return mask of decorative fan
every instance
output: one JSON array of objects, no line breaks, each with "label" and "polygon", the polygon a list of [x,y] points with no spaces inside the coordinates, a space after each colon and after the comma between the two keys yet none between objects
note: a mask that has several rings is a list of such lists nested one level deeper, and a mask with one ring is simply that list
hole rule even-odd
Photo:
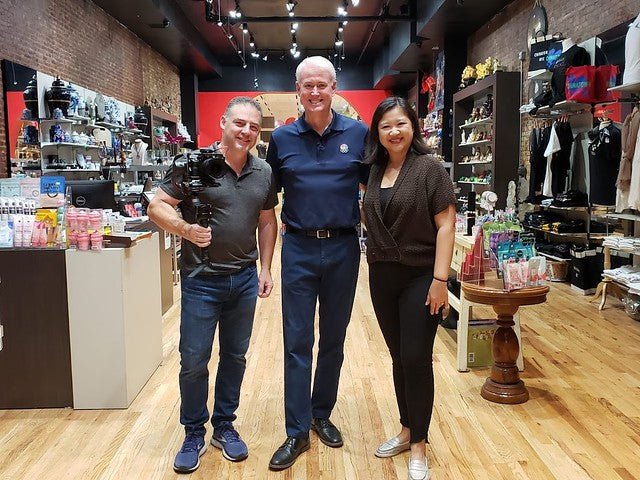
[{"label": "decorative fan", "polygon": [[529,49],[531,44],[535,39],[537,35],[546,35],[548,27],[546,11],[542,5],[540,0],[536,0],[534,6],[529,22],[528,31],[528,36],[529,40],[527,43]]}]

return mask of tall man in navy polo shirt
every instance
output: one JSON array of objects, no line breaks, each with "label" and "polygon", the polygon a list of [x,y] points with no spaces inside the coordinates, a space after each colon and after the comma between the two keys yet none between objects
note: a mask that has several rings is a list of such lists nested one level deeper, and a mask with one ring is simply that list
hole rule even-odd
[{"label": "tall man in navy polo shirt", "polygon": [[[367,128],[365,124],[340,115],[331,109],[331,101],[336,89],[336,74],[332,63],[323,57],[309,57],[301,62],[296,71],[296,89],[305,114],[296,121],[273,131],[266,158],[274,173],[277,187],[284,189],[282,220],[286,227],[282,250],[282,298],[285,363],[285,411],[287,439],[272,456],[270,468],[280,470],[291,466],[299,455],[309,448],[309,430],[313,429],[324,444],[339,448],[343,443],[341,434],[329,419],[336,401],[346,329],[350,319],[358,273],[360,249],[355,227],[360,221],[358,202],[359,184],[366,184],[368,169],[362,162]],[[315,309],[319,301],[319,348],[311,396],[311,373]]]}]

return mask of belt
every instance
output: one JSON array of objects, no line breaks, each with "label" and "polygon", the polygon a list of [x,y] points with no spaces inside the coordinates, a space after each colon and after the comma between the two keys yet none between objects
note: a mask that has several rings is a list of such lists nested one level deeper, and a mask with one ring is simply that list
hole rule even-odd
[{"label": "belt", "polygon": [[319,229],[315,230],[299,229],[286,225],[286,231],[287,233],[303,235],[319,239],[324,239],[337,237],[342,235],[355,234],[356,232],[356,227],[336,228]]}]

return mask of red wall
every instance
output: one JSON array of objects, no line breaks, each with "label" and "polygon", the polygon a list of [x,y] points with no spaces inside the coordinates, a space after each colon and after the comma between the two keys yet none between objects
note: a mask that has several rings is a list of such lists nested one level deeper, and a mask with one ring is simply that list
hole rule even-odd
[{"label": "red wall", "polygon": [[[197,139],[197,143],[199,147],[207,146],[220,139],[221,135],[219,124],[220,119],[228,102],[234,97],[239,96],[255,97],[264,93],[278,93],[276,92],[261,92],[251,91],[249,92],[199,92],[198,97],[198,108],[199,116],[198,121],[199,129]],[[369,126],[374,111],[378,104],[392,93],[382,90],[350,90],[337,92],[353,106],[365,123]],[[285,93],[295,93],[293,92],[281,92]]]}]

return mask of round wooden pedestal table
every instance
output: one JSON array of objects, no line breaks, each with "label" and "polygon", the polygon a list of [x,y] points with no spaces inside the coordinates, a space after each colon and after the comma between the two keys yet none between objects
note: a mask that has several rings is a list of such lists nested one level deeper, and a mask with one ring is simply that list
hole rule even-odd
[{"label": "round wooden pedestal table", "polygon": [[516,362],[520,348],[518,339],[513,329],[513,317],[521,306],[539,304],[545,302],[549,287],[545,286],[529,287],[509,292],[502,290],[502,280],[487,280],[479,283],[469,283],[463,282],[461,286],[466,298],[469,302],[483,304],[492,306],[498,317],[497,321],[498,327],[493,338],[492,349],[494,361],[490,376],[482,387],[481,396],[490,401],[503,404],[516,404],[526,402],[529,398],[529,394],[523,382],[520,378]]}]

